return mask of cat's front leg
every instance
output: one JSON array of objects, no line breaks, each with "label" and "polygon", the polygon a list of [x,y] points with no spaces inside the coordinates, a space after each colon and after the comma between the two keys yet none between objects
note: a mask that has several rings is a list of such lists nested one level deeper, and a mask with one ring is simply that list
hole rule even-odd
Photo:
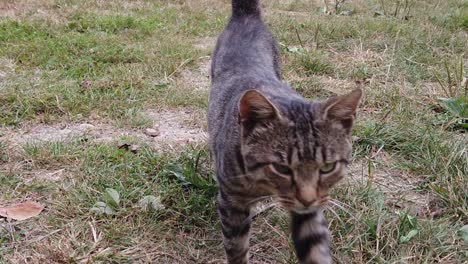
[{"label": "cat's front leg", "polygon": [[249,239],[251,223],[250,214],[250,209],[237,205],[235,205],[221,198],[221,195],[218,199],[218,212],[220,216],[223,237],[223,241],[228,263],[229,264],[247,264],[248,262]]},{"label": "cat's front leg", "polygon": [[328,264],[332,263],[332,259],[330,249],[330,237],[328,227],[322,211],[319,210],[314,212],[303,214],[293,212],[291,213],[292,221],[292,236],[297,256],[301,264]]}]

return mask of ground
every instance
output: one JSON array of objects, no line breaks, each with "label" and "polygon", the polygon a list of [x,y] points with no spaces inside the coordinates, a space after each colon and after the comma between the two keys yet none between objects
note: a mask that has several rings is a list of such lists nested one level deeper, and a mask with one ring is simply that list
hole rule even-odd
[{"label": "ground", "polygon": [[[0,263],[223,263],[219,221],[215,209],[216,184],[206,142],[206,114],[210,81],[208,76],[211,51],[229,16],[229,1],[211,0],[167,1],[155,0],[109,1],[87,0],[2,0],[0,4],[0,207],[32,199],[46,206],[39,216],[22,221],[0,218]],[[468,4],[461,0],[437,0],[345,1],[336,8],[322,1],[292,0],[264,0],[263,4],[265,20],[280,43],[284,79],[309,100],[320,100],[362,86],[365,95],[354,131],[354,154],[349,176],[333,191],[334,200],[326,212],[333,237],[333,255],[336,263],[468,263],[466,226],[468,221],[468,138],[439,100],[466,95],[466,73],[468,42]],[[251,240],[251,263],[297,263],[290,240],[287,213],[267,202],[258,211]],[[154,197],[156,206],[148,211],[142,204],[147,196]],[[98,209],[99,202],[104,202],[112,211],[106,214]],[[113,190],[119,194],[118,202],[108,194]]]}]

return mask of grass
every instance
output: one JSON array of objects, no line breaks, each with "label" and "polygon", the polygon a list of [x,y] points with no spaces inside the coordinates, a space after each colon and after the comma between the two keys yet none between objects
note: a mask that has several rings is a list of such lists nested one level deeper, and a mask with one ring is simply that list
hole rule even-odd
[{"label": "grass", "polygon": [[[66,117],[74,120],[78,115],[86,117],[93,114],[93,110],[107,117],[122,116],[122,110],[136,105],[140,107],[172,101],[164,98],[166,93],[174,93],[173,77],[179,73],[180,68],[190,66],[202,54],[191,46],[194,40],[187,40],[187,36],[196,36],[206,32],[203,28],[195,27],[198,21],[203,22],[207,17],[201,15],[192,17],[187,15],[181,17],[177,15],[177,8],[165,8],[157,4],[151,13],[142,18],[136,14],[123,16],[119,15],[97,16],[92,12],[85,14],[81,12],[71,14],[68,23],[52,26],[42,21],[17,21],[7,18],[3,20],[0,29],[0,55],[7,60],[13,61],[19,73],[11,79],[7,76],[2,89],[5,95],[0,100],[3,114],[0,121],[9,125],[16,125],[33,118],[38,114],[43,114],[52,121]],[[82,87],[81,83],[88,80],[91,84],[87,87]],[[17,77],[24,78],[24,82],[16,82]],[[166,38],[169,33],[172,38]],[[185,101],[192,97],[185,97]],[[180,43],[174,46],[174,42]]]},{"label": "grass", "polygon": [[[205,68],[215,39],[228,18],[229,3],[211,0],[179,1],[114,1],[110,2],[47,0],[33,1],[23,0],[0,3],[0,27],[0,206],[32,198],[47,206],[38,217],[19,222],[0,219],[0,263],[53,262],[222,263],[224,259],[218,218],[215,211],[216,184],[205,140],[188,142],[193,127],[204,128],[208,94]],[[334,190],[334,204],[327,213],[333,236],[333,252],[336,263],[465,263],[468,259],[468,242],[462,236],[468,222],[468,159],[466,129],[455,125],[463,116],[457,116],[438,99],[466,96],[462,76],[466,77],[467,17],[468,5],[463,1],[411,1],[410,9],[393,14],[398,1],[346,1],[339,6],[340,12],[351,11],[352,15],[324,15],[322,2],[298,1],[264,1],[267,22],[278,39],[282,50],[284,79],[308,99],[321,99],[353,89],[357,82],[363,85],[366,94],[354,133],[355,142],[354,161],[349,178]],[[258,263],[297,263],[289,236],[288,216],[283,210],[274,208],[256,217],[251,244],[252,259]],[[166,126],[176,137],[162,135],[155,138],[144,136],[145,128]],[[104,134],[109,128],[120,131],[106,139],[78,129],[80,124],[93,124],[92,130]],[[109,205],[114,213],[106,214],[90,210],[100,202]],[[171,121],[180,112],[190,112],[193,120]],[[141,204],[144,199],[154,199],[157,209],[147,210]],[[175,114],[162,124],[157,117],[167,112]],[[76,129],[63,138],[53,135],[68,128]],[[123,147],[121,142],[140,147],[136,151]],[[109,190],[116,190],[118,202],[109,197]]]}]

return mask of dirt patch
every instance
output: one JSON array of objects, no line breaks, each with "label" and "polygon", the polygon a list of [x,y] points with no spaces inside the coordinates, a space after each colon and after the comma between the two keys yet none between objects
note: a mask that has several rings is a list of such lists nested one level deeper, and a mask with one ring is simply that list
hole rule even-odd
[{"label": "dirt patch", "polygon": [[[197,66],[193,69],[186,69],[179,74],[176,80],[178,86],[184,89],[188,89],[201,92],[209,90],[211,82],[210,81],[210,76],[211,60],[210,56],[204,56],[199,58],[198,57]],[[212,37],[208,37],[200,40],[194,44],[194,48],[201,50],[210,51],[214,49],[216,38]]]},{"label": "dirt patch", "polygon": [[170,143],[178,145],[182,145],[192,143],[196,143],[206,141],[207,137],[207,133],[203,129],[200,120],[200,116],[192,111],[184,109],[180,109],[177,111],[146,111],[145,113],[149,118],[155,122],[155,129],[159,131],[159,136],[154,138],[162,143]]},{"label": "dirt patch", "polygon": [[185,88],[197,91],[208,91],[210,87],[210,71],[211,61],[209,57],[202,57],[199,62],[197,67],[193,70],[185,70],[181,72],[177,80],[178,85]]},{"label": "dirt patch", "polygon": [[207,37],[201,39],[194,44],[194,48],[201,50],[205,50],[209,51],[213,50],[216,44],[217,38],[215,37]]},{"label": "dirt patch", "polygon": [[125,12],[125,10],[130,11],[134,11],[143,10],[151,8],[153,4],[152,1],[99,1],[98,0],[97,5],[98,10],[101,9],[114,9],[112,10],[115,14],[115,10],[117,10]]},{"label": "dirt patch", "polygon": [[358,87],[356,83],[350,80],[346,79],[347,80],[333,78],[328,76],[315,76],[316,79],[322,84],[322,88],[334,94],[343,94],[348,92]]},{"label": "dirt patch", "polygon": [[419,94],[417,95],[421,95],[422,92],[422,94],[432,98],[440,98],[440,97],[444,98],[448,97],[446,93],[443,90],[439,83],[435,82],[425,82],[421,84],[420,90],[418,90]]},{"label": "dirt patch", "polygon": [[304,5],[307,7],[307,11],[309,8],[324,7],[325,5],[323,0],[312,0],[301,2],[302,1],[292,0],[275,0],[273,1],[263,1],[266,3],[262,3],[263,9],[263,10],[278,9],[289,9],[295,5],[300,5],[298,4]]},{"label": "dirt patch", "polygon": [[31,173],[33,174],[31,178],[32,179],[38,179],[52,181],[58,181],[64,178],[64,175],[65,169],[58,169],[60,170],[48,171],[36,171]]},{"label": "dirt patch", "polygon": [[354,161],[349,167],[348,179],[344,181],[354,185],[365,185],[370,184],[384,194],[386,198],[386,203],[395,208],[399,208],[411,211],[414,215],[425,216],[430,211],[429,204],[435,198],[428,193],[418,192],[417,187],[423,179],[419,177],[403,171],[392,168],[391,164],[395,163],[386,153],[382,152],[377,157],[373,157],[371,161],[363,159]]},{"label": "dirt patch", "polygon": [[374,51],[368,49],[364,49],[362,43],[354,43],[349,43],[350,50],[345,52],[339,52],[333,49],[329,49],[328,52],[331,54],[330,59],[333,65],[339,68],[353,69],[353,68],[365,65],[370,68],[380,67],[384,65],[387,59],[385,57],[385,53],[381,54]]},{"label": "dirt patch", "polygon": [[11,0],[7,0],[0,3],[0,17],[8,17],[12,19],[25,19],[32,20],[39,19],[49,21],[53,23],[58,24],[64,21],[64,12],[57,12],[56,9],[60,8],[54,1],[48,0],[39,1],[31,0],[19,0],[15,1]]},{"label": "dirt patch", "polygon": [[146,10],[152,7],[154,4],[149,1],[79,1],[76,3],[68,3],[61,1],[61,3],[56,3],[59,1],[51,0],[43,0],[39,1],[35,0],[2,0],[0,3],[0,17],[7,17],[13,19],[40,20],[48,21],[54,24],[63,24],[73,13],[81,13],[83,9],[89,12],[94,12],[101,15],[114,15],[116,14],[127,15],[139,10]]},{"label": "dirt patch", "polygon": [[198,117],[195,113],[186,109],[175,109],[177,110],[155,111],[146,111],[145,115],[154,122],[152,128],[159,132],[157,136],[149,136],[145,134],[145,129],[120,128],[110,124],[94,121],[87,123],[58,124],[54,125],[37,125],[25,126],[19,130],[7,129],[3,129],[1,140],[8,145],[13,146],[24,145],[30,143],[36,144],[46,142],[69,141],[81,137],[85,137],[89,140],[98,143],[106,144],[120,141],[124,138],[133,138],[158,149],[169,147],[173,148],[191,143],[196,143],[205,141],[207,137],[206,133],[201,126],[192,121]]},{"label": "dirt patch", "polygon": [[15,4],[6,2],[2,2],[4,3],[0,3],[0,17],[7,17],[12,18],[16,17],[16,13],[18,12],[18,9]]},{"label": "dirt patch", "polygon": [[4,81],[7,77],[9,75],[14,73],[15,67],[15,63],[13,60],[4,58],[0,58],[0,83]]}]

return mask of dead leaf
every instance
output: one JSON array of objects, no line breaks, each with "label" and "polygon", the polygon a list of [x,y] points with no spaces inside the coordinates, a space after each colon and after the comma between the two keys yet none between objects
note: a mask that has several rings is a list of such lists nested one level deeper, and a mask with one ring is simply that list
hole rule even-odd
[{"label": "dead leaf", "polygon": [[25,220],[36,216],[40,214],[44,208],[44,206],[39,203],[31,201],[27,201],[22,203],[5,207],[0,207],[0,216],[14,219],[15,220]]},{"label": "dead leaf", "polygon": [[132,153],[137,154],[139,152],[140,146],[135,144],[130,144],[132,145],[125,143],[121,143],[123,144],[119,144],[118,147],[120,149],[122,149],[127,151],[131,151]]},{"label": "dead leaf", "polygon": [[129,150],[129,147],[132,145],[125,143],[120,144],[118,145],[118,149]]}]

